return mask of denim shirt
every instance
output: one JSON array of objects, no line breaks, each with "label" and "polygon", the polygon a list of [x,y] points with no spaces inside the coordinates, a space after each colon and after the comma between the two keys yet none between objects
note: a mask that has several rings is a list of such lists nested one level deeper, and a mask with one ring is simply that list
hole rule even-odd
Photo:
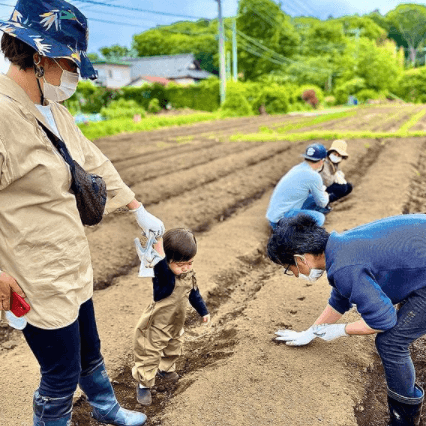
[{"label": "denim shirt", "polygon": [[390,217],[357,227],[340,234],[333,232],[330,236],[325,250],[326,268],[328,279],[332,287],[329,303],[335,310],[342,314],[347,312],[354,304],[365,321],[371,328],[384,331],[393,327],[397,320],[394,304],[401,302],[411,293],[426,286],[426,215],[420,214],[413,214]]},{"label": "denim shirt", "polygon": [[310,195],[312,195],[317,205],[324,208],[329,202],[329,197],[323,187],[323,182],[319,173],[314,169],[305,161],[293,167],[286,175],[284,175],[281,179],[273,191],[266,215],[266,218],[271,222],[276,223],[287,212],[293,209],[301,209],[303,204]]}]

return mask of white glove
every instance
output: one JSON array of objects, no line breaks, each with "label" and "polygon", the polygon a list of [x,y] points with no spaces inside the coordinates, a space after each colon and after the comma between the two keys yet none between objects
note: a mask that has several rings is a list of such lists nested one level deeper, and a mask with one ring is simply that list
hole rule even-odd
[{"label": "white glove", "polygon": [[144,233],[148,238],[149,232],[152,231],[156,238],[161,237],[165,233],[165,228],[163,222],[148,212],[146,210],[142,204],[138,208],[133,210],[128,210],[135,215],[138,224],[142,229]]},{"label": "white glove", "polygon": [[324,324],[315,326],[313,334],[317,337],[321,337],[320,338],[326,341],[331,341],[340,337],[344,337],[348,336],[345,330],[346,324]]},{"label": "white glove", "polygon": [[137,253],[141,263],[139,271],[139,277],[154,277],[154,272],[153,268],[159,261],[163,259],[159,254],[152,246],[156,240],[153,232],[150,232],[146,247],[142,247],[139,239],[135,237],[134,241],[136,248]]},{"label": "white glove", "polygon": [[335,183],[340,184],[346,184],[347,182],[344,177],[344,173],[340,170],[335,173]]},{"label": "white glove", "polygon": [[285,341],[287,345],[292,346],[301,346],[306,345],[312,341],[313,339],[317,337],[314,333],[314,326],[312,326],[306,330],[301,332],[297,332],[292,330],[278,330],[275,334],[279,335],[274,339],[277,341]]}]

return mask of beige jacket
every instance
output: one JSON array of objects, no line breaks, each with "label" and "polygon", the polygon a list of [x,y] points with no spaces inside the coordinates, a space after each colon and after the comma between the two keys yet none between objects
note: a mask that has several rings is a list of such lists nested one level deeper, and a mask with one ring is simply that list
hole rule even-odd
[{"label": "beige jacket", "polygon": [[336,173],[339,169],[337,164],[332,163],[327,157],[324,162],[324,166],[322,170],[321,169],[320,174],[323,180],[324,185],[327,187],[331,186],[332,184],[336,183]]},{"label": "beige jacket", "polygon": [[[45,329],[61,328],[74,322],[78,315],[79,306],[91,297],[93,292],[93,274],[88,243],[78,212],[74,195],[70,192],[71,176],[68,166],[36,121],[36,117],[49,128],[48,123],[21,87],[4,75],[0,76],[0,269],[13,276],[24,291],[31,306],[27,319],[30,324]],[[94,144],[85,138],[74,122],[73,118],[64,106],[51,102],[51,109],[59,131],[72,156],[86,171],[96,173],[105,179],[108,191],[107,213],[126,205],[134,199],[134,194],[124,183],[111,163]]]}]

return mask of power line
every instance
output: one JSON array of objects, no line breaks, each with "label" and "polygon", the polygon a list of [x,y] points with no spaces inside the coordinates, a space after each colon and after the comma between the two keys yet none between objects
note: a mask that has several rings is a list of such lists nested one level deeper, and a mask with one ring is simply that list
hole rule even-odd
[{"label": "power line", "polygon": [[185,15],[176,14],[165,12],[155,11],[151,10],[147,10],[129,6],[112,4],[99,1],[89,0],[77,0],[80,1],[80,2],[102,6],[122,9],[140,12],[144,13],[159,14],[159,15],[177,17],[193,19],[205,19],[204,17]]}]

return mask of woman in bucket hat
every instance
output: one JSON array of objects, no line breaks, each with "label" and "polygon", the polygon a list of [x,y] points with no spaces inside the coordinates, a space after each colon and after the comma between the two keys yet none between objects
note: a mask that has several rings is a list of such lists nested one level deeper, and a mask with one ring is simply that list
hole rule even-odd
[{"label": "woman in bucket hat", "polygon": [[40,385],[34,395],[34,426],[65,426],[71,423],[72,401],[77,384],[84,391],[93,410],[92,415],[98,421],[114,425],[140,426],[146,422],[145,414],[123,409],[118,403],[107,374],[101,353],[92,300],[93,288],[93,276],[88,243],[76,204],[76,199],[70,191],[71,177],[69,167],[41,127],[40,122],[64,141],[72,157],[88,172],[102,176],[106,183],[108,194],[106,214],[126,205],[134,214],[137,222],[147,235],[150,229],[160,237],[164,231],[163,222],[148,213],[135,198],[135,194],[124,183],[111,163],[96,146],[83,136],[66,108],[59,103],[70,97],[75,91],[80,77],[95,79],[96,73],[86,54],[88,34],[87,20],[77,8],[62,0],[18,0],[9,22],[0,20],[0,29],[4,32],[1,42],[2,51],[11,64],[6,76],[0,75],[0,226],[0,314],[9,310],[12,290],[25,297],[32,309],[26,315],[27,324],[23,330],[24,336],[40,365],[41,375]]},{"label": "woman in bucket hat", "polygon": [[338,200],[351,193],[353,188],[351,183],[347,182],[344,173],[338,168],[342,161],[348,159],[347,146],[346,140],[335,140],[327,152],[327,157],[325,161],[323,170],[320,173],[321,176],[329,194],[330,203]]}]

